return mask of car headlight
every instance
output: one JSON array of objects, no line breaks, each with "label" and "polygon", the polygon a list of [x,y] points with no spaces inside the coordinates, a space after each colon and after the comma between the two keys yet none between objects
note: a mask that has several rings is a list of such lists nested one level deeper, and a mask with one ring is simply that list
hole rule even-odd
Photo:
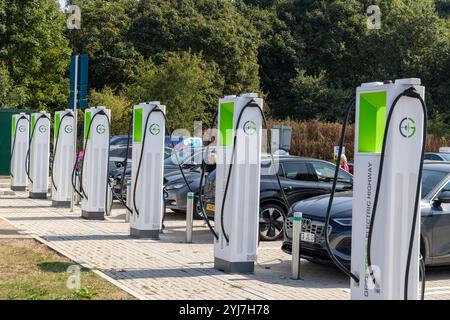
[{"label": "car headlight", "polygon": [[341,226],[347,227],[352,226],[352,218],[337,218],[335,219],[332,220]]},{"label": "car headlight", "polygon": [[178,183],[176,184],[168,185],[164,188],[167,190],[171,190],[180,189],[184,187],[185,185],[185,183]]}]

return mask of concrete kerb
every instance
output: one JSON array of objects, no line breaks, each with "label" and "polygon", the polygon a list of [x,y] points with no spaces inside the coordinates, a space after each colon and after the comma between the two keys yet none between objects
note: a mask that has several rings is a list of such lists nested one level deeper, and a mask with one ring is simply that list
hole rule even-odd
[{"label": "concrete kerb", "polygon": [[[134,297],[140,300],[148,300],[146,297],[123,285],[117,281],[100,271],[94,268],[90,265],[84,262],[79,261],[77,257],[73,256],[69,253],[61,251],[61,250],[44,239],[38,236],[33,234],[29,234],[31,238],[32,238],[48,247],[52,250],[65,257],[69,259],[75,263],[89,270],[97,275],[128,293]],[[0,216],[0,220],[1,219],[12,225],[17,228],[20,228],[17,225],[5,218]]]}]

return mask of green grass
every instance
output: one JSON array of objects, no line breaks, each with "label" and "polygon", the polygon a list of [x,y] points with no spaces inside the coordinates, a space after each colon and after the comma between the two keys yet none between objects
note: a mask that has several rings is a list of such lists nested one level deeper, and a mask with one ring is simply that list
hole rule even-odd
[{"label": "green grass", "polygon": [[67,272],[68,267],[75,264],[66,258],[59,255],[45,246],[31,239],[21,239],[19,240],[0,240],[0,300],[12,299],[21,300],[126,300],[135,298],[88,270],[83,268],[81,269],[80,280],[80,290],[67,288],[67,281],[72,274]]}]

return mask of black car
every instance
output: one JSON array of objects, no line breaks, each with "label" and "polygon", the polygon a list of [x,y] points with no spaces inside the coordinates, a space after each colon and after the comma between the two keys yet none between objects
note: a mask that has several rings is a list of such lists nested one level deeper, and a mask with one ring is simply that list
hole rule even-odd
[{"label": "black car", "polygon": [[[120,194],[121,187],[121,183],[124,170],[124,159],[126,152],[126,146],[120,146],[122,147],[111,148],[109,162],[109,171],[108,175],[113,184],[116,195]],[[125,181],[131,180],[132,166],[132,159],[131,161],[132,153],[132,149],[130,145],[128,156],[127,165],[125,172]],[[168,147],[164,147],[164,158],[166,159],[172,155],[172,149]],[[126,191],[124,187],[122,196],[125,198],[126,196]]]},{"label": "black car", "polygon": [[[450,265],[450,162],[428,162],[424,165],[422,186],[421,219],[421,241],[420,249],[427,265]],[[301,257],[314,262],[330,262],[325,245],[325,232],[324,228],[326,211],[328,206],[329,196],[327,195],[305,200],[293,205],[291,212],[303,212],[303,218],[302,233],[315,235],[302,237],[310,241],[301,241]],[[330,244],[333,252],[343,264],[349,267],[351,263],[352,201],[352,192],[346,192],[340,194],[336,194],[331,213],[329,235]],[[292,248],[292,214],[290,214],[285,224],[284,231],[284,239],[282,250],[287,253],[291,254]]]},{"label": "black car", "polygon": [[450,161],[450,153],[438,152],[440,153],[426,153],[425,156],[424,160],[439,161]]},{"label": "black car", "polygon": [[[280,177],[281,184],[290,206],[291,205],[301,200],[324,194],[330,193],[335,171],[335,165],[328,162],[316,159],[292,156],[278,156],[274,158],[278,165],[278,173]],[[285,204],[275,175],[272,169],[271,158],[267,156],[262,156],[262,165],[260,187],[260,240],[273,241],[279,239],[283,234],[283,225],[289,209]],[[215,210],[215,171],[206,180],[204,191],[204,206],[209,217],[213,217]],[[341,169],[339,175],[337,186],[337,192],[352,190],[353,182],[353,176]]]}]

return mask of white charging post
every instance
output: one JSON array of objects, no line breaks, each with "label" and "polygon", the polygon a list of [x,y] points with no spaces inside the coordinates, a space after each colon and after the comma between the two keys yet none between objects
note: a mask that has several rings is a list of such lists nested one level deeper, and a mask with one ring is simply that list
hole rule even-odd
[{"label": "white charging post", "polygon": [[31,114],[31,133],[29,151],[29,196],[33,199],[47,199],[48,186],[49,170],[50,137],[50,115],[43,111],[41,112]]},{"label": "white charging post", "polygon": [[[259,220],[261,146],[262,132],[262,117],[263,99],[259,98],[257,94],[244,94],[240,96],[228,96],[219,100],[218,131],[219,139],[217,149],[215,229],[220,239],[214,241],[215,268],[228,273],[254,273],[254,265],[257,256]],[[232,164],[232,169],[225,201],[224,198],[228,175]],[[236,137],[235,155],[232,160],[235,133]],[[241,118],[238,126],[238,119],[241,114]]]},{"label": "white charging post", "polygon": [[11,146],[11,164],[10,162],[11,170],[11,190],[16,191],[25,191],[27,184],[27,177],[25,169],[26,159],[29,143],[29,122],[30,116],[24,113],[20,113],[12,116]]},{"label": "white charging post", "polygon": [[75,129],[75,123],[74,112],[71,110],[67,110],[63,111],[59,111],[55,113],[54,128],[53,158],[52,177],[52,206],[57,207],[63,207],[70,208],[72,193],[72,185],[71,181],[72,177],[72,172],[74,161]]},{"label": "white charging post", "polygon": [[134,125],[133,130],[132,180],[131,195],[131,201],[133,212],[130,218],[130,236],[138,238],[159,239],[159,234],[162,226],[163,196],[164,147],[165,127],[165,119],[166,107],[156,100],[154,102],[142,103],[134,107],[133,112]]},{"label": "white charging post", "polygon": [[352,238],[352,249],[351,270],[360,280],[359,284],[351,280],[351,299],[404,299],[405,279],[413,216],[418,214],[409,273],[408,299],[418,299],[420,216],[420,212],[414,212],[416,193],[424,131],[423,124],[424,117],[420,100],[409,97],[402,97],[395,107],[388,132],[384,166],[372,236],[371,253],[372,269],[377,286],[372,279],[367,261],[367,251],[368,237],[379,168],[387,116],[396,97],[410,87],[414,87],[423,99],[425,91],[419,79],[404,79],[389,83],[366,83],[357,88],[356,115],[355,165],[353,195]]},{"label": "white charging post", "polygon": [[86,219],[95,220],[103,220],[105,215],[108,171],[108,158],[110,138],[110,127],[111,111],[103,107],[90,108],[85,110],[84,129],[84,144],[86,147],[84,151],[84,156],[81,173],[82,177],[81,187],[84,192],[84,197],[81,203],[82,211],[82,217]]}]

